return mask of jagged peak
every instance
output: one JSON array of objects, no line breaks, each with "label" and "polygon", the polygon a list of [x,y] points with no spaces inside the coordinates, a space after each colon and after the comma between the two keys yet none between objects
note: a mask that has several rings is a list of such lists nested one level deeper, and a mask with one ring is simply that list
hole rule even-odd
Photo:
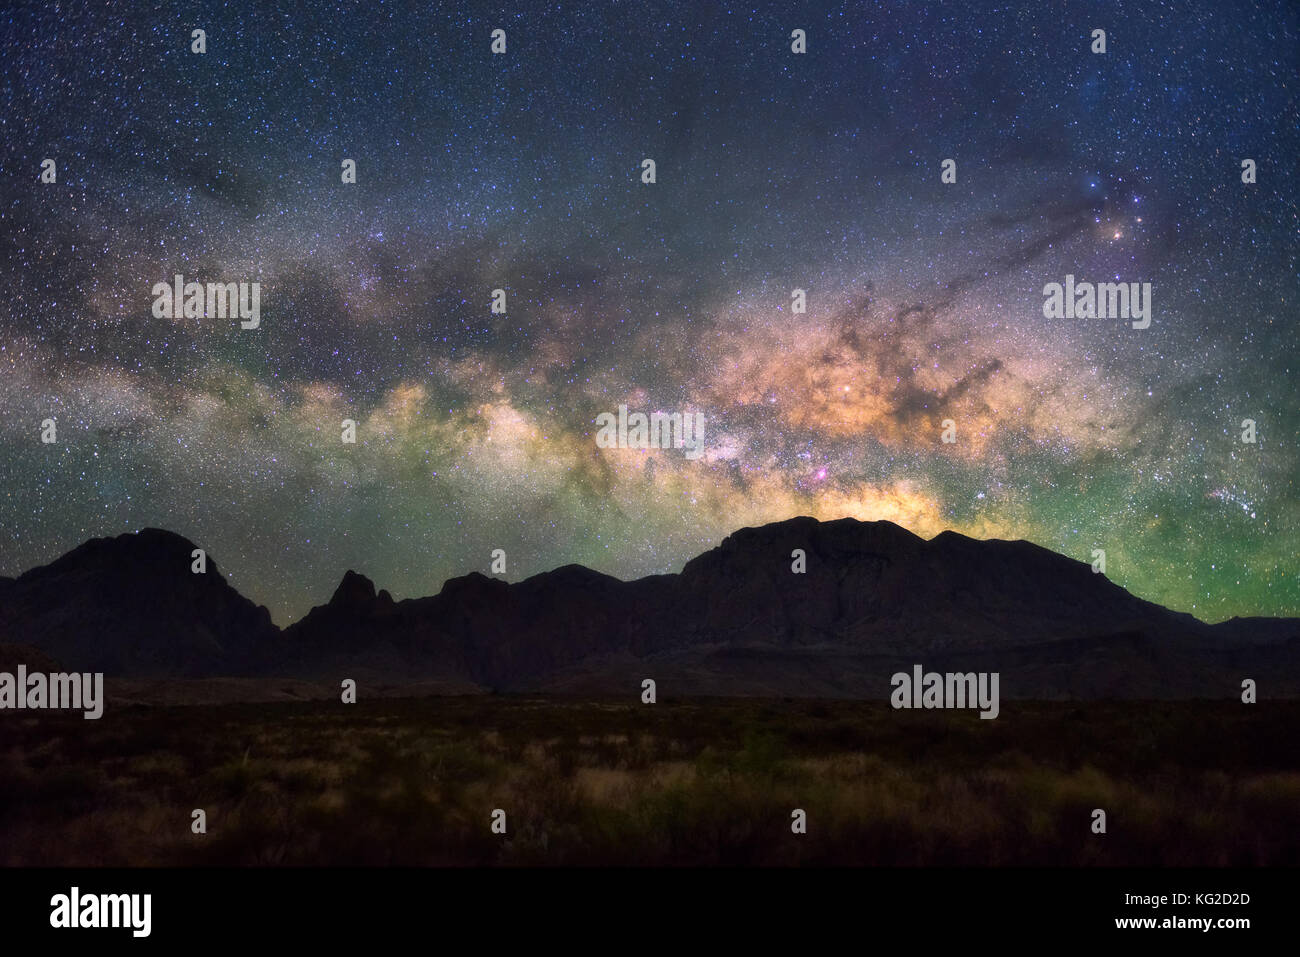
[{"label": "jagged peak", "polygon": [[376,598],[376,592],[374,584],[368,577],[349,569],[345,573],[329,602],[330,606],[368,604]]}]

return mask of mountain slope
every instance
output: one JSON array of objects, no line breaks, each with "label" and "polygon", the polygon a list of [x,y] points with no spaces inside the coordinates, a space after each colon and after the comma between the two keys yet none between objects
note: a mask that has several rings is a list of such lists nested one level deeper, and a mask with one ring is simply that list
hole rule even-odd
[{"label": "mountain slope", "polygon": [[[928,542],[891,523],[797,519],[739,531],[685,565],[681,573],[623,582],[573,565],[511,584],[476,573],[448,581],[438,596],[390,604],[366,589],[352,610],[322,606],[284,632],[300,663],[330,652],[329,667],[343,667],[342,650],[364,630],[368,654],[396,657],[413,676],[455,673],[489,687],[625,693],[644,677],[669,677],[674,688],[703,693],[887,696],[889,675],[918,661],[932,668],[1016,671],[1007,693],[1040,696],[1222,695],[1234,692],[1241,669],[1268,668],[1273,692],[1300,693],[1300,620],[1256,619],[1215,627],[1137,598],[1081,563],[1026,542],[978,541],[948,531]],[[794,550],[805,552],[806,572],[792,572]]]},{"label": "mountain slope", "polygon": [[[999,671],[1004,696],[1062,697],[1236,695],[1243,677],[1259,680],[1262,694],[1300,694],[1300,619],[1235,619],[1215,627],[1137,598],[1081,563],[1024,541],[978,541],[947,531],[928,542],[891,523],[799,518],[736,532],[674,573],[625,582],[573,564],[514,583],[476,573],[450,579],[436,596],[398,601],[356,572],[348,571],[329,601],[283,631],[226,583],[209,557],[206,576],[190,572],[192,542],[159,529],[88,542],[49,565],[0,583],[0,642],[31,645],[71,668],[138,677],[272,675],[333,682],[344,676],[374,683],[419,682],[446,689],[559,690],[627,694],[647,676],[666,683],[664,693],[813,695],[887,698],[890,675],[920,662],[928,670]],[[796,550],[806,571],[793,572]]]},{"label": "mountain slope", "polygon": [[225,579],[209,556],[205,575],[191,572],[193,543],[171,532],[151,528],[132,534],[90,540],[50,564],[29,570],[0,590],[0,642],[31,644],[74,670],[146,677],[251,673],[280,637],[267,611],[242,597]]}]

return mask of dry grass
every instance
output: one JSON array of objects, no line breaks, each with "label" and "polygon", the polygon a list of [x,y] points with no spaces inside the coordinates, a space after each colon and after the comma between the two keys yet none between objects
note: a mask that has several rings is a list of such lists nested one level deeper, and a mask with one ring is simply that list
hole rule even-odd
[{"label": "dry grass", "polygon": [[[996,722],[981,721],[972,713],[902,713],[877,703],[736,701],[588,702],[500,696],[364,702],[353,707],[321,702],[121,709],[94,723],[60,714],[0,722],[0,865],[324,865],[890,864],[1243,865],[1300,864],[1300,702],[1247,706],[1217,703],[1007,703]],[[490,833],[492,809],[507,811],[508,834]],[[808,834],[790,833],[793,808],[807,811]],[[189,831],[194,807],[207,811],[208,834]],[[1108,834],[1090,832],[1092,809],[1107,811]]]}]

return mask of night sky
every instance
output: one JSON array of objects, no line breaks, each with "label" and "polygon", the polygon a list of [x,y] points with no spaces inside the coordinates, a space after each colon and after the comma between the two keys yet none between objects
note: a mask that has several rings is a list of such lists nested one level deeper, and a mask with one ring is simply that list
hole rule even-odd
[{"label": "night sky", "polygon": [[[200,7],[121,2],[104,9],[30,2],[0,15],[0,281],[0,574],[15,575],[94,537],[159,525],[202,544],[234,585],[285,624],[326,599],[349,567],[402,597],[430,594],[505,548],[511,581],[574,561],[625,578],[674,570],[736,528],[802,515],[892,520],[927,538],[949,527],[980,538],[1024,538],[1084,561],[1104,547],[1108,576],[1140,596],[1213,621],[1244,614],[1300,615],[1300,307],[1297,300],[1298,8],[1289,2],[837,4],[282,4],[253,0]],[[236,318],[154,318],[152,287],[180,273],[195,282],[261,282],[261,327],[245,331]],[[618,409],[703,413],[706,451],[598,449],[595,417]],[[1075,279],[1152,283],[1153,321],[1045,318],[1043,286]],[[507,314],[491,314],[492,289],[507,290]],[[42,159],[57,161],[57,183],[40,183]],[[791,53],[793,29],[807,30],[808,53]],[[1107,53],[1090,52],[1092,29],[1106,29]],[[1242,159],[1256,160],[1258,183],[1241,183]],[[506,54],[490,53],[493,29],[507,30]],[[945,158],[957,160],[957,183],[940,183]],[[56,419],[58,443],[41,443],[44,419]],[[357,184],[340,182],[345,158],[357,161]],[[1257,421],[1257,444],[1240,442],[1245,418]],[[191,53],[193,29],[206,29],[206,54]],[[655,159],[657,183],[642,183],[642,159]],[[793,289],[807,290],[807,313],[792,312]],[[340,441],[346,418],[357,421],[357,444]],[[956,444],[939,440],[945,418],[957,424]]]}]

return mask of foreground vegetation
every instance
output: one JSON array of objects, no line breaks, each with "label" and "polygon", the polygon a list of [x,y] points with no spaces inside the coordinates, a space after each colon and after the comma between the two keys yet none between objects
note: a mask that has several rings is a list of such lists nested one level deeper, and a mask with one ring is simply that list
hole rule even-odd
[{"label": "foreground vegetation", "polygon": [[[1005,703],[997,721],[980,720],[974,712],[897,712],[880,703],[750,700],[600,701],[491,695],[419,699],[120,708],[93,722],[68,714],[0,714],[0,865],[689,865],[894,864],[1225,865],[1300,864],[1300,702]],[[791,810],[807,811],[807,834],[791,833]],[[207,834],[191,833],[191,811],[206,811]],[[1094,808],[1106,810],[1107,834],[1091,833]],[[491,833],[490,815],[505,810],[507,834]]]}]

